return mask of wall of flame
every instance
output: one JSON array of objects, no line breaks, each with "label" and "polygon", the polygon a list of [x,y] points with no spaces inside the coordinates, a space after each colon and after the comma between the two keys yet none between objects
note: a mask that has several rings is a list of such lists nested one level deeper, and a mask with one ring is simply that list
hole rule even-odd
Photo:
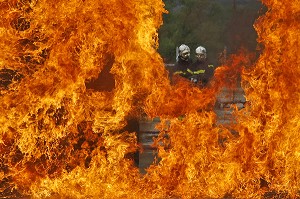
[{"label": "wall of flame", "polygon": [[[261,0],[269,10],[255,22],[255,26],[262,51],[260,56],[253,65],[249,53],[232,56],[231,62],[217,69],[212,87],[200,90],[183,81],[171,86],[162,59],[157,52],[158,42],[157,30],[162,24],[162,13],[166,12],[162,0],[111,0],[107,1],[93,0],[0,0],[0,64],[1,72],[9,81],[2,81],[0,110],[1,134],[0,150],[1,154],[0,171],[1,197],[66,198],[221,198],[227,195],[238,198],[260,198],[271,194],[295,198],[299,190],[299,166],[300,143],[297,138],[300,127],[299,87],[300,61],[297,51],[299,47],[300,1]],[[124,130],[129,119],[145,116],[150,118],[161,117],[160,135],[155,143],[167,143],[170,147],[158,146],[160,162],[150,166],[146,175],[141,175],[129,155],[139,149],[135,132]],[[212,108],[220,88],[240,74],[248,103],[244,109],[235,111],[237,122],[229,127],[216,124],[216,115]],[[99,82],[105,85],[108,75],[113,82],[107,89],[86,86],[99,77],[104,78]]]}]

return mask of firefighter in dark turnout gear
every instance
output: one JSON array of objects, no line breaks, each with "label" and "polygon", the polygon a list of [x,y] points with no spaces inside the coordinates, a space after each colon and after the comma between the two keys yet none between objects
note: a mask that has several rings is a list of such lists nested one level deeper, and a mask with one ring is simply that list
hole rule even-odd
[{"label": "firefighter in dark turnout gear", "polygon": [[183,44],[179,46],[178,50],[178,54],[177,61],[172,71],[171,72],[171,81],[173,84],[175,80],[176,82],[176,76],[180,75],[179,76],[189,79],[190,73],[186,70],[191,67],[192,63],[192,61],[190,58],[190,49],[187,45]]},{"label": "firefighter in dark turnout gear", "polygon": [[204,47],[200,46],[195,49],[196,60],[191,66],[188,70],[190,73],[191,74],[189,78],[190,78],[191,81],[201,87],[203,87],[207,86],[214,75],[214,67],[211,63],[210,65],[207,58],[206,50]]}]

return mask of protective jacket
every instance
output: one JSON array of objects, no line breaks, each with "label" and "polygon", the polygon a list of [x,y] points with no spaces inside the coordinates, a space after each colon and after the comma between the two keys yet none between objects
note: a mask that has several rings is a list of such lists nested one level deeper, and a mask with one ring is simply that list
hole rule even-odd
[{"label": "protective jacket", "polygon": [[177,82],[176,77],[176,76],[180,76],[189,79],[190,74],[188,73],[187,69],[191,67],[192,63],[192,60],[188,59],[189,60],[185,60],[179,59],[175,65],[171,68],[169,68],[170,78],[171,84],[175,84]]},{"label": "protective jacket", "polygon": [[214,75],[214,66],[207,61],[208,60],[202,61],[198,61],[197,59],[197,61],[193,63],[189,69],[186,70],[191,74],[189,78],[190,78],[191,81],[198,84],[202,86],[206,86],[210,81]]},{"label": "protective jacket", "polygon": [[186,78],[189,78],[190,74],[188,71],[189,67],[190,69],[192,65],[192,61],[190,60],[187,61],[179,59],[177,63],[175,65],[173,73],[175,75],[179,75]]}]

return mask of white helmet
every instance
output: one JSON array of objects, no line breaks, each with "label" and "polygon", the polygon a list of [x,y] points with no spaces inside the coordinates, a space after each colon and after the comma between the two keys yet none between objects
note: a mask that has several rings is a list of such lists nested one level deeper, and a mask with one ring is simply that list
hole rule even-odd
[{"label": "white helmet", "polygon": [[181,45],[180,45],[178,49],[179,57],[184,60],[188,60],[190,56],[190,49],[187,45],[183,44]]},{"label": "white helmet", "polygon": [[206,59],[207,55],[206,53],[206,49],[202,46],[198,46],[200,47],[197,47],[195,51],[197,59],[201,61],[202,59],[202,61]]}]

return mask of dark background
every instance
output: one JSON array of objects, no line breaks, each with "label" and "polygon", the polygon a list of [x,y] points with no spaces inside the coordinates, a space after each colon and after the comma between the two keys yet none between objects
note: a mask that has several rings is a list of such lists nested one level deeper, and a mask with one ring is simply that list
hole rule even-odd
[{"label": "dark background", "polygon": [[247,49],[252,52],[256,50],[257,43],[256,41],[257,35],[253,25],[255,21],[259,16],[263,15],[266,9],[260,1],[256,0],[164,0],[165,6],[169,13],[163,15],[164,23],[159,30],[159,47],[158,51],[163,58],[165,63],[174,63],[176,60],[176,47],[183,43],[188,45],[191,49],[191,58],[194,58],[196,47],[200,45],[204,46],[208,53],[208,57],[211,62],[216,65],[220,64],[219,58],[220,54],[226,49],[226,57],[231,54],[235,53],[242,47]]}]

